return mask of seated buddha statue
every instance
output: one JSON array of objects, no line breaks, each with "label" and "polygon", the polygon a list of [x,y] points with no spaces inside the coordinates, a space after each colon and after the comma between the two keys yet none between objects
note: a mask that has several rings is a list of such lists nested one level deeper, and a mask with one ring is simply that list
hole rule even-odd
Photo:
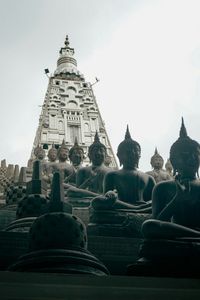
[{"label": "seated buddha statue", "polygon": [[200,237],[200,181],[197,177],[200,164],[200,144],[188,136],[184,123],[182,118],[182,123],[178,140],[171,146],[170,153],[170,159],[174,172],[175,180],[160,182],[154,189],[152,201],[152,220],[148,220],[144,222],[142,231],[145,237],[150,238],[166,238],[189,237]]},{"label": "seated buddha statue", "polygon": [[70,164],[66,162],[68,158],[69,154],[69,150],[64,141],[64,139],[61,145],[58,150],[57,155],[59,162],[57,163],[55,163],[54,168],[55,171],[59,171],[61,175],[62,180],[64,181],[66,177],[67,177],[71,174],[74,173],[74,169],[73,168]]},{"label": "seated buddha statue", "polygon": [[[76,174],[78,170],[82,167],[82,163],[84,158],[84,151],[82,147],[80,146],[79,146],[77,138],[75,138],[74,146],[69,150],[69,159],[71,163],[73,168],[74,168],[74,172],[67,177],[65,178],[64,183],[65,183],[69,184],[68,185],[68,186],[77,184],[76,183]],[[64,187],[67,188],[67,185],[65,184],[64,185]]]},{"label": "seated buddha statue", "polygon": [[67,196],[70,197],[82,198],[87,197],[92,198],[98,195],[103,193],[103,183],[105,175],[112,169],[105,167],[104,162],[106,155],[106,149],[105,145],[100,142],[99,137],[97,132],[96,132],[93,144],[91,144],[88,151],[88,155],[91,162],[91,166],[82,167],[77,171],[76,180],[76,187],[71,187],[68,189]]},{"label": "seated buddha statue", "polygon": [[163,168],[164,161],[161,155],[158,152],[156,147],[154,155],[151,157],[151,161],[150,162],[153,169],[152,171],[145,172],[155,178],[156,183],[158,183],[158,182],[172,179],[168,172],[166,172]]},{"label": "seated buddha statue", "polygon": [[182,122],[179,139],[170,147],[170,160],[172,164],[175,176],[174,180],[160,182],[154,188],[152,200],[152,219],[145,220],[141,229],[144,239],[139,252],[139,259],[127,268],[127,274],[136,276],[139,274],[143,276],[152,276],[156,277],[160,276],[171,277],[199,277],[200,257],[199,259],[200,247],[200,181],[197,177],[200,164],[200,144],[188,136],[184,123],[182,118]]},{"label": "seated buddha statue", "polygon": [[43,166],[43,171],[42,169],[43,176],[42,176],[45,181],[49,184],[51,184],[53,176],[53,174],[56,168],[57,153],[57,149],[55,147],[54,142],[52,145],[52,148],[50,148],[47,155],[48,157],[48,162],[45,162]]},{"label": "seated buddha statue", "polygon": [[38,144],[38,145],[34,150],[34,154],[36,158],[36,160],[38,160],[43,161],[45,157],[45,151],[42,147],[42,146]]},{"label": "seated buddha statue", "polygon": [[[105,196],[96,197],[92,202],[92,205],[95,210],[100,209],[133,209],[137,210],[139,209],[143,209],[147,207],[151,207],[151,202],[148,202],[151,200],[152,192],[155,182],[153,178],[147,174],[138,170],[138,166],[141,153],[141,148],[138,142],[134,141],[131,137],[129,130],[127,125],[127,129],[124,141],[121,142],[118,147],[117,154],[121,166],[123,167],[119,170],[115,170],[111,171],[105,176],[104,185],[104,190],[103,192]],[[110,196],[110,191],[116,191],[118,196],[119,197],[115,197],[112,192]]]}]

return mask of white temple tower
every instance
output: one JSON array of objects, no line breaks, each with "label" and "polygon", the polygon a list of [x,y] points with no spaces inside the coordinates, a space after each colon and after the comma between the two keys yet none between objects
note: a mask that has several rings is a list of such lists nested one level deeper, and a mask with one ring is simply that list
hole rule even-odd
[{"label": "white temple tower", "polygon": [[[83,147],[87,157],[88,147],[93,143],[96,130],[98,133],[101,141],[107,148],[108,155],[111,159],[110,167],[117,167],[116,161],[99,109],[90,83],[85,81],[84,77],[77,69],[77,63],[74,57],[74,49],[70,47],[68,37],[66,35],[65,46],[60,49],[60,55],[57,62],[57,68],[54,73],[54,74],[49,77],[49,82],[41,113],[39,120],[39,125],[37,130],[31,155],[31,159],[34,159],[33,149],[40,143],[47,152],[53,143],[58,147],[60,146],[64,138],[68,148],[71,148],[74,144],[75,138],[77,137],[79,145]],[[88,158],[86,158],[83,164],[88,164],[89,162]]]}]

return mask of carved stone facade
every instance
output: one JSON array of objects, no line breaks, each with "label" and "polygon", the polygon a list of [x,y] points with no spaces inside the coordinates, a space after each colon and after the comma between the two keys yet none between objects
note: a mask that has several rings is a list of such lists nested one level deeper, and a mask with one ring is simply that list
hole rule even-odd
[{"label": "carved stone facade", "polygon": [[65,46],[61,48],[59,57],[57,63],[57,68],[53,75],[49,76],[49,82],[39,121],[39,125],[37,130],[31,155],[32,160],[34,157],[34,149],[39,143],[47,152],[54,142],[56,147],[59,147],[64,139],[69,149],[73,145],[76,137],[78,140],[78,144],[83,148],[86,155],[84,162],[85,165],[89,163],[88,157],[87,159],[88,148],[93,142],[96,131],[99,133],[100,141],[107,147],[107,153],[111,158],[110,167],[117,167],[117,163],[102,119],[98,107],[91,84],[85,81],[84,77],[77,69],[77,63],[74,57],[74,49],[69,46],[68,35],[65,41]]}]

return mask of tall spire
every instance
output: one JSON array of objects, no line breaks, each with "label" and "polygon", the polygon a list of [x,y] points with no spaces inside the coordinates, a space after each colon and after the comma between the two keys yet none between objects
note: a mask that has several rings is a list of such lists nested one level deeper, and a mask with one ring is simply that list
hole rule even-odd
[{"label": "tall spire", "polygon": [[77,62],[75,58],[74,57],[74,48],[70,47],[70,44],[68,35],[67,34],[64,43],[64,47],[61,47],[60,51],[59,52],[60,55],[57,61],[57,68],[54,74],[57,77],[61,75],[67,77],[67,79],[74,79],[74,75],[75,76],[79,78],[79,80],[84,80],[84,78],[82,74],[77,70]]},{"label": "tall spire", "polygon": [[[56,71],[50,76],[48,86],[39,120],[39,125],[37,130],[33,148],[31,155],[31,161],[35,160],[34,150],[39,143],[40,143],[48,156],[51,147],[52,151],[57,148],[59,157],[59,150],[61,146],[70,149],[75,145],[77,148],[75,137],[77,137],[78,146],[83,148],[83,153],[88,153],[89,148],[94,139],[95,132],[98,131],[99,140],[108,150],[108,155],[112,157],[111,165],[109,166],[116,168],[117,164],[101,114],[90,82],[85,81],[84,76],[77,70],[76,63],[74,56],[74,50],[71,41],[68,36],[64,36],[62,48],[60,50]],[[87,165],[90,160],[88,156],[84,158],[83,165]],[[53,143],[53,141],[55,145],[55,149]],[[62,142],[64,137],[64,142]]]}]

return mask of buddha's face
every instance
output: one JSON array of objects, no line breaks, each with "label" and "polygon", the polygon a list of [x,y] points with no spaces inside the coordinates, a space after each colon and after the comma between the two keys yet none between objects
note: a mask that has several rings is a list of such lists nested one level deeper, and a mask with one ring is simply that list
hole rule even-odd
[{"label": "buddha's face", "polygon": [[137,146],[128,147],[123,149],[124,150],[117,154],[120,161],[120,164],[122,164],[124,169],[133,169],[138,167],[138,164],[140,157],[141,152],[139,147]]},{"label": "buddha's face", "polygon": [[158,156],[156,156],[152,159],[151,163],[153,168],[158,169],[162,169],[164,161],[163,163],[163,161],[162,157]]},{"label": "buddha's face", "polygon": [[59,156],[59,160],[63,162],[67,160],[68,156],[68,150],[64,148],[61,148],[58,154]]},{"label": "buddha's face", "polygon": [[84,155],[83,151],[78,149],[74,149],[71,155],[70,154],[70,159],[73,165],[77,166],[80,165],[83,160]]},{"label": "buddha's face", "polygon": [[177,172],[181,175],[191,177],[195,176],[199,168],[200,162],[200,148],[197,148],[196,151],[192,151],[189,149],[184,149],[184,151],[180,151],[179,154],[178,156],[177,154],[175,161],[175,165]]},{"label": "buddha's face", "polygon": [[42,160],[44,159],[45,155],[45,153],[43,149],[39,150],[38,149],[37,158],[37,159]]},{"label": "buddha's face", "polygon": [[48,154],[49,161],[53,162],[56,161],[57,156],[57,152],[55,151],[50,151]]},{"label": "buddha's face", "polygon": [[106,152],[104,148],[105,147],[97,146],[93,148],[91,154],[90,152],[90,157],[89,157],[93,165],[98,166],[102,164],[103,163],[104,163],[106,155]]}]

